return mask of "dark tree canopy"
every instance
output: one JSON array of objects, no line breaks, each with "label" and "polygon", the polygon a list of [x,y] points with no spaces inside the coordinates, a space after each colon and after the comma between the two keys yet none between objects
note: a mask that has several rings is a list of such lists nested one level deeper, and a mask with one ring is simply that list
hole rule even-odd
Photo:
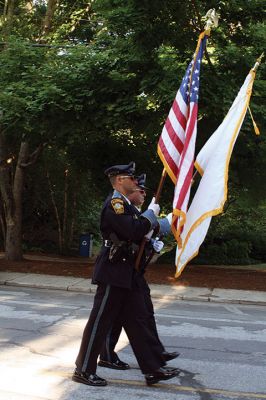
[{"label": "dark tree canopy", "polygon": [[[23,234],[28,246],[42,246],[42,240],[49,242],[52,231],[61,230],[65,251],[72,246],[81,230],[93,230],[97,234],[97,217],[102,199],[110,187],[101,173],[107,165],[135,160],[141,172],[148,172],[149,187],[156,189],[163,168],[156,152],[156,146],[164,122],[187,65],[195,49],[198,36],[204,26],[203,17],[209,9],[215,7],[220,14],[219,28],[213,30],[209,39],[201,75],[197,151],[222,121],[250,69],[264,49],[265,38],[264,17],[264,4],[263,0],[202,1],[116,0],[76,1],[74,6],[70,1],[34,1],[18,0],[14,9],[12,0],[0,5],[1,20],[0,77],[1,134],[5,158],[12,159],[8,172],[11,180],[17,166],[21,143],[27,142],[30,155],[42,146],[37,163],[28,168],[23,185]],[[230,168],[230,205],[222,221],[210,231],[211,241],[218,237],[226,238],[237,217],[241,226],[239,240],[244,239],[251,223],[253,231],[265,236],[266,190],[265,186],[266,170],[265,151],[266,147],[264,110],[265,106],[265,61],[258,70],[250,106],[262,134],[258,138],[254,135],[250,115],[246,117],[232,157]],[[170,209],[173,190],[171,183],[167,180],[162,199],[162,209]],[[35,221],[40,231],[45,220],[47,234],[40,233],[41,240],[32,237],[31,221]],[[4,241],[6,225],[2,189],[1,222],[0,238]],[[255,239],[246,239],[252,244],[249,257],[253,250]],[[32,210],[28,198],[34,205]]]}]

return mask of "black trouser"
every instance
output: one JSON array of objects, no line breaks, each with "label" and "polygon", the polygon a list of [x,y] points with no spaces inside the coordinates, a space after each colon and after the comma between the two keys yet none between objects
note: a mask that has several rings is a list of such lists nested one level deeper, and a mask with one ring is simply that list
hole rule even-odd
[{"label": "black trouser", "polygon": [[115,351],[115,348],[119,339],[122,330],[123,322],[121,318],[121,316],[118,316],[108,332],[105,339],[104,344],[101,350],[100,357],[101,360],[112,362],[115,362],[120,359]]},{"label": "black trouser", "polygon": [[140,288],[127,289],[106,285],[99,285],[97,289],[92,310],[88,321],[84,330],[80,348],[76,363],[78,370],[92,374],[96,373],[98,355],[99,355],[108,332],[118,317],[121,316],[126,333],[141,370],[144,374],[149,373],[165,365],[157,339],[151,331],[147,322],[149,314],[144,298],[144,291]]},{"label": "black trouser", "polygon": [[[119,315],[115,321],[113,325],[109,330],[105,339],[104,345],[102,348],[100,355],[100,359],[107,361],[114,362],[119,359],[118,355],[114,350],[117,343],[122,330],[123,322],[121,315]],[[158,342],[158,349],[162,352],[166,351],[159,338],[156,323],[154,316],[154,310],[153,305],[150,294],[150,289],[143,275],[138,277],[138,286],[143,292],[144,296],[144,300],[148,314],[147,323],[149,328],[154,335]]]},{"label": "black trouser", "polygon": [[165,349],[161,341],[160,341],[158,333],[155,319],[154,314],[154,309],[150,293],[150,289],[144,277],[143,277],[141,286],[144,293],[145,300],[146,306],[148,310],[149,315],[148,320],[149,327],[152,332],[157,339],[159,348],[160,348],[161,352],[165,352]]}]

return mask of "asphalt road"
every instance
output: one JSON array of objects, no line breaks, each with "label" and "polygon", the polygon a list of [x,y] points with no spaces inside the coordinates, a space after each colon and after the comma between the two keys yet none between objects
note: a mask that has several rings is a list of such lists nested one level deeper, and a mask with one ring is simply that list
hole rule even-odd
[{"label": "asphalt road", "polygon": [[176,350],[181,353],[180,357],[168,364],[182,369],[180,376],[171,380],[151,387],[147,387],[124,334],[119,343],[119,357],[133,367],[127,371],[116,371],[98,367],[97,374],[108,379],[109,385],[104,388],[94,388],[72,382],[71,376],[83,329],[91,307],[93,296],[80,293],[39,289],[0,287],[0,400],[104,400],[134,399],[191,400],[241,400],[266,399],[266,306],[240,305],[177,301],[167,302],[155,301],[157,322],[161,340],[169,350]]}]

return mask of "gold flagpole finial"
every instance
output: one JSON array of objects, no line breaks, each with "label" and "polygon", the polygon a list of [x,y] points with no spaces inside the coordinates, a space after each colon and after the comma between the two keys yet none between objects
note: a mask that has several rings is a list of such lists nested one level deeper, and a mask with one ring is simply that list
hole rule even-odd
[{"label": "gold flagpole finial", "polygon": [[264,52],[263,52],[258,59],[257,59],[255,64],[253,68],[251,69],[256,72],[258,68],[261,63],[262,59],[264,56]]},{"label": "gold flagpole finial", "polygon": [[209,9],[203,19],[207,21],[206,22],[204,29],[207,31],[208,31],[213,27],[217,27],[218,25],[219,18],[219,14],[218,13],[217,14],[215,9]]}]

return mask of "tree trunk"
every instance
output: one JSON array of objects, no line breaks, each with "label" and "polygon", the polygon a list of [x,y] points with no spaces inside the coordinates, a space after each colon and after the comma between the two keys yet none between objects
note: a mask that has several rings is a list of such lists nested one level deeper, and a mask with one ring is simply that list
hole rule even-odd
[{"label": "tree trunk", "polygon": [[[6,227],[7,225],[7,220],[11,221],[14,207],[14,201],[13,197],[12,188],[11,175],[10,166],[7,162],[8,158],[8,154],[6,146],[2,132],[0,130],[0,190],[3,202],[3,206],[5,215]],[[6,237],[6,231],[5,233],[5,239]]]},{"label": "tree trunk", "polygon": [[43,36],[46,36],[51,30],[52,25],[52,21],[54,14],[56,6],[57,0],[48,0],[46,14],[44,19]]},{"label": "tree trunk", "polygon": [[14,261],[22,260],[22,196],[24,184],[25,174],[25,169],[20,166],[27,162],[29,157],[29,144],[26,142],[22,142],[21,144],[16,167],[13,185],[13,202],[14,206],[11,212],[7,213],[6,218],[6,235],[5,254],[5,258]]},{"label": "tree trunk", "polygon": [[22,208],[22,193],[24,178],[24,171],[20,167],[20,162],[25,162],[28,156],[28,144],[24,142],[21,145],[14,180],[12,183],[11,170],[11,166],[8,162],[8,154],[3,135],[0,131],[0,189],[4,204],[6,228],[5,247],[5,259],[16,261],[22,259],[22,240],[21,235],[22,213],[21,206]]},{"label": "tree trunk", "polygon": [[14,215],[6,219],[7,224],[6,231],[5,256],[6,261],[7,260],[15,261],[19,261],[23,258],[22,255],[21,231],[21,225]]},{"label": "tree trunk", "polygon": [[77,194],[75,189],[74,192],[73,199],[72,212],[70,228],[70,231],[68,241],[68,247],[70,248],[74,238],[74,232],[76,220],[77,204]]},{"label": "tree trunk", "polygon": [[50,179],[50,175],[48,170],[46,167],[46,174],[48,182],[49,189],[51,197],[51,199],[54,210],[57,223],[58,231],[58,242],[59,250],[60,254],[62,254],[63,248],[63,239],[61,222],[59,213],[55,198],[54,193],[52,186],[51,180]]},{"label": "tree trunk", "polygon": [[4,1],[4,5],[3,14],[4,20],[6,20],[7,11],[8,5],[8,0],[6,0]]},{"label": "tree trunk", "polygon": [[64,202],[63,221],[63,249],[65,252],[67,245],[67,225],[68,207],[68,185],[69,187],[68,180],[68,172],[67,166],[64,172],[65,177],[64,188]]},{"label": "tree trunk", "polygon": [[29,143],[25,141],[21,143],[14,175],[12,173],[13,168],[12,166],[14,157],[9,154],[3,133],[0,125],[0,191],[3,202],[4,215],[5,219],[4,224],[6,230],[5,237],[5,259],[14,261],[18,261],[22,259],[22,198],[26,168],[34,164],[37,160],[45,144],[40,144],[31,155],[29,152]]},{"label": "tree trunk", "polygon": [[6,238],[6,227],[5,222],[4,209],[4,205],[1,196],[1,190],[0,193],[0,223],[2,235],[3,241],[4,246],[5,246]]},{"label": "tree trunk", "polygon": [[3,33],[5,37],[8,37],[10,34],[12,27],[13,21],[14,11],[16,4],[16,0],[6,0],[4,6],[4,22]]}]

